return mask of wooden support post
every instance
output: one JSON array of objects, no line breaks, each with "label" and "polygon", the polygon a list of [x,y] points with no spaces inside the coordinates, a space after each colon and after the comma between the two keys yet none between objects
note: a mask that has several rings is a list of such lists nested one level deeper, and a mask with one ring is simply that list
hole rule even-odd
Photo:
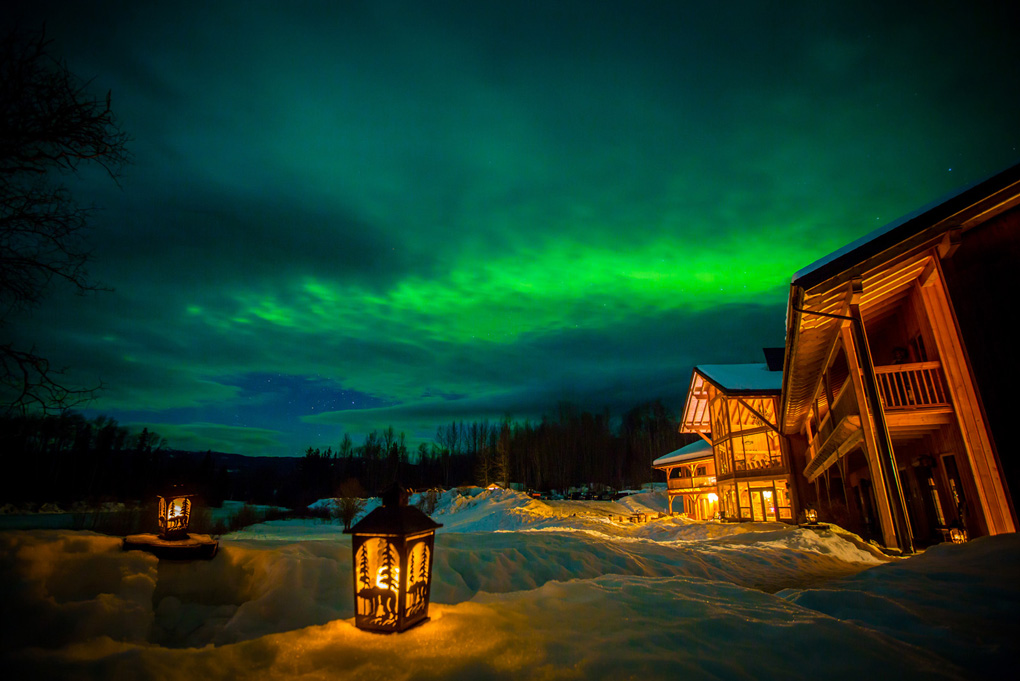
[{"label": "wooden support post", "polygon": [[[909,524],[904,495],[879,393],[879,388],[868,343],[864,324],[859,305],[859,296],[855,295],[850,307],[851,329],[858,362],[860,367],[864,393],[874,425],[875,443],[879,466],[882,472],[896,536],[897,546],[906,553],[914,553],[913,538]],[[860,280],[854,280],[852,284],[855,290],[859,292]]]},{"label": "wooden support post", "polygon": [[1007,502],[1000,471],[987,429],[958,329],[955,314],[945,288],[940,265],[935,267],[922,281],[920,289],[924,307],[932,328],[965,450],[977,491],[980,514],[989,534],[1016,532],[1017,528]]},{"label": "wooden support post", "polygon": [[869,470],[872,484],[875,491],[876,510],[883,541],[888,546],[899,546],[897,539],[884,468],[880,465],[877,437],[872,419],[868,417],[870,408],[866,399],[861,370],[858,361],[858,355],[849,321],[840,330],[848,364],[850,379],[853,383],[855,397],[858,403],[865,448],[865,457]]}]

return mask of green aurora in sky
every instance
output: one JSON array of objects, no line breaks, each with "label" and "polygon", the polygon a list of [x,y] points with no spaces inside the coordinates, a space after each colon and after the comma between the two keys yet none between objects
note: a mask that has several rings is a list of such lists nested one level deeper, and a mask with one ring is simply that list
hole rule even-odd
[{"label": "green aurora in sky", "polygon": [[135,157],[118,186],[90,174],[73,187],[79,199],[96,204],[94,276],[115,291],[81,298],[58,290],[13,329],[84,385],[106,385],[88,411],[159,431],[175,448],[289,456],[392,424],[412,440],[430,440],[438,424],[453,420],[538,419],[564,400],[615,414],[657,396],[678,411],[694,363],[761,362],[761,346],[782,346],[786,297],[792,272],[889,221],[1017,161],[1020,138],[1020,81],[1014,49],[1020,14],[1012,3],[883,3],[493,2],[17,2],[9,17],[29,28],[44,25],[58,52],[100,92],[109,88]]}]

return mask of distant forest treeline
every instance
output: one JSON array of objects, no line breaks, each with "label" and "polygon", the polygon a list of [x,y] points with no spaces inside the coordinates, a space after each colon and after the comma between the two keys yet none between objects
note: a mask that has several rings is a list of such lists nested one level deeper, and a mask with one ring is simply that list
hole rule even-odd
[{"label": "distant forest treeline", "polygon": [[6,416],[0,419],[0,459],[5,474],[0,477],[0,502],[53,502],[66,504],[75,502],[147,499],[155,495],[163,481],[172,477],[187,476],[197,479],[214,479],[216,471],[210,455],[203,470],[183,470],[168,450],[166,439],[147,429],[133,433],[113,419],[103,416],[90,420],[78,413],[70,411],[55,415]]},{"label": "distant forest treeline", "polygon": [[614,429],[608,410],[596,415],[562,403],[555,418],[547,417],[537,423],[515,422],[507,418],[500,422],[454,422],[438,427],[432,443],[421,442],[413,452],[408,450],[403,434],[396,434],[392,428],[370,432],[361,445],[356,446],[346,434],[337,449],[307,449],[303,461],[307,486],[324,492],[348,478],[357,478],[367,490],[378,490],[396,478],[412,487],[422,487],[515,482],[532,489],[544,490],[586,485],[619,489],[652,481],[652,460],[693,440],[691,436],[678,433],[677,418],[658,400],[628,410]]},{"label": "distant forest treeline", "polygon": [[677,418],[658,400],[629,409],[614,428],[607,410],[596,415],[562,403],[555,417],[547,417],[537,423],[504,421],[455,422],[438,427],[434,439],[409,449],[404,435],[391,427],[369,433],[359,445],[346,433],[335,448],[308,448],[300,458],[251,457],[216,453],[181,452],[167,449],[165,438],[147,430],[133,434],[106,416],[90,420],[77,413],[34,417],[8,417],[0,420],[0,455],[6,475],[0,477],[0,502],[49,501],[62,503],[149,499],[169,482],[185,482],[210,506],[227,499],[299,508],[321,498],[336,496],[341,485],[373,495],[396,479],[413,488],[514,482],[539,491],[584,485],[622,489],[653,480],[651,460],[691,441],[692,436],[677,433]]}]

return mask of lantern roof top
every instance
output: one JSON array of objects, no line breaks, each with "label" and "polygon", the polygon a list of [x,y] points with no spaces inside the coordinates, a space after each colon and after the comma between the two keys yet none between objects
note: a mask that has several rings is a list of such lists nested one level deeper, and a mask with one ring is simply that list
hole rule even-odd
[{"label": "lantern roof top", "polygon": [[174,484],[163,487],[157,495],[164,498],[172,498],[191,497],[195,496],[190,486],[183,484]]},{"label": "lantern roof top", "polygon": [[407,505],[407,491],[400,484],[395,484],[382,494],[383,505],[378,507],[344,533],[351,534],[368,534],[394,536],[404,536],[432,530],[442,526],[416,507]]}]

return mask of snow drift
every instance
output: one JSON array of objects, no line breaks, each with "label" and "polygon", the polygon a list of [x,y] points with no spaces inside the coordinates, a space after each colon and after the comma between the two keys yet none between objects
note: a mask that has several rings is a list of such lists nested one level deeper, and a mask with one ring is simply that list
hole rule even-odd
[{"label": "snow drift", "polygon": [[648,493],[617,502],[541,502],[513,492],[472,489],[445,492],[433,516],[445,525],[437,535],[431,621],[404,634],[385,636],[354,629],[350,542],[338,526],[307,521],[274,521],[225,536],[215,560],[179,563],[121,550],[119,539],[91,533],[54,530],[0,532],[3,665],[18,678],[352,678],[641,678],[796,679],[883,677],[969,678],[1013,667],[1018,661],[1020,587],[1016,582],[1020,542],[1016,535],[980,539],[961,546],[942,545],[907,560],[890,560],[854,536],[836,530],[821,533],[782,525],[702,523],[667,517],[642,525],[609,520],[625,511],[657,510],[662,496]]}]

